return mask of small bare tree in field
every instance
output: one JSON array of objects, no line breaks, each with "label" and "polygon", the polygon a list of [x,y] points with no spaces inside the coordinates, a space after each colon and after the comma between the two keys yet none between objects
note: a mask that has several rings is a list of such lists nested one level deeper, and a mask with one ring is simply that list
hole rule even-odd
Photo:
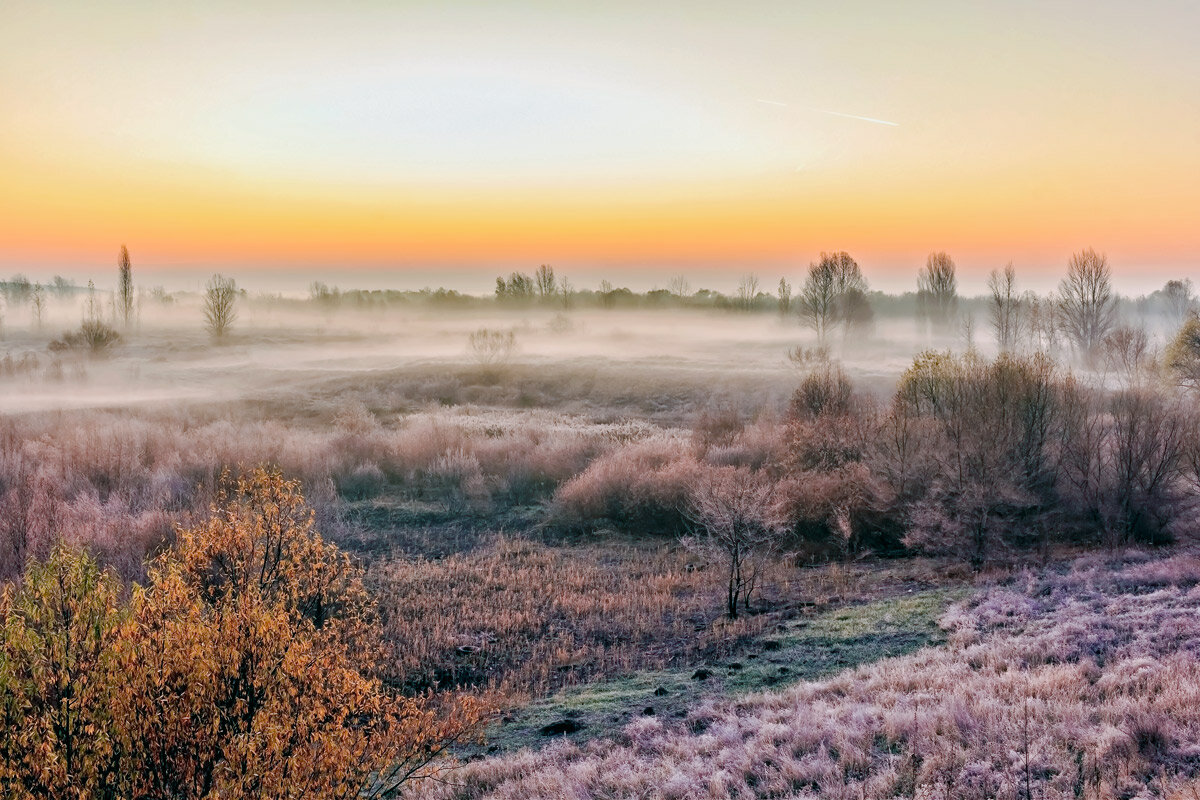
[{"label": "small bare tree in field", "polygon": [[777,292],[777,298],[778,310],[781,318],[785,318],[790,311],[792,306],[792,287],[786,278],[781,278],[778,285]]},{"label": "small bare tree in field", "polygon": [[740,607],[748,612],[753,593],[759,584],[766,561],[777,550],[779,531],[769,515],[773,497],[772,485],[746,468],[713,468],[699,479],[691,489],[685,514],[697,531],[685,543],[723,560],[726,570],[726,612],[730,618],[737,618]]},{"label": "small bare tree in field", "polygon": [[992,270],[989,276],[988,285],[991,297],[989,306],[992,327],[995,332],[998,346],[1001,352],[1012,352],[1016,347],[1020,336],[1021,320],[1021,300],[1017,292],[1015,270],[1011,262],[1002,271]]},{"label": "small bare tree in field", "polygon": [[207,329],[215,339],[224,339],[237,317],[235,305],[237,294],[236,284],[233,279],[216,274],[207,283],[204,301],[204,313]]},{"label": "small bare tree in field", "polygon": [[936,330],[943,333],[951,328],[957,311],[956,270],[953,260],[944,252],[929,253],[925,266],[918,275],[918,302],[921,313],[932,323]]},{"label": "small bare tree in field", "polygon": [[36,283],[32,291],[31,298],[31,306],[35,327],[39,332],[42,328],[45,310],[45,292],[41,283]]},{"label": "small bare tree in field", "polygon": [[684,299],[690,293],[690,287],[689,283],[684,275],[677,275],[671,279],[668,285],[668,290],[680,300]]},{"label": "small bare tree in field", "polygon": [[1116,299],[1112,290],[1110,269],[1106,257],[1089,248],[1072,256],[1068,266],[1068,274],[1060,284],[1058,305],[1059,321],[1065,335],[1072,343],[1078,356],[1089,365],[1094,365],[1105,338],[1114,326],[1116,319]]},{"label": "small bare tree in field", "polygon": [[469,334],[468,341],[468,347],[475,361],[481,366],[491,368],[497,368],[506,365],[511,359],[516,349],[515,333],[511,330],[505,331],[485,328],[481,328]]}]

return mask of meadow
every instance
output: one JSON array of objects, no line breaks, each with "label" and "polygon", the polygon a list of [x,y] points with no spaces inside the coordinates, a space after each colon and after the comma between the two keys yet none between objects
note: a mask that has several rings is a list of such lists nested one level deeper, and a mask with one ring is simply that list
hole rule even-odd
[{"label": "meadow", "polygon": [[[810,285],[793,300],[761,293],[536,292],[509,279],[492,299],[438,292],[342,293],[317,284],[307,298],[238,294],[229,327],[214,330],[211,294],[145,292],[127,323],[107,292],[63,287],[47,298],[7,281],[0,373],[0,560],[7,653],[0,680],[10,723],[40,706],[19,693],[22,632],[55,640],[36,612],[50,574],[89,575],[112,590],[102,615],[118,648],[147,646],[154,601],[195,592],[195,618],[228,584],[213,578],[228,558],[266,559],[255,536],[293,542],[287,589],[256,596],[327,664],[371,652],[361,685],[402,705],[370,724],[392,732],[374,756],[417,766],[390,782],[331,757],[319,775],[356,774],[376,796],[481,797],[1185,797],[1199,775],[1195,626],[1200,568],[1193,546],[1200,481],[1200,413],[1193,395],[1200,342],[1190,291],[1181,313],[1176,289],[1106,301],[1103,335],[1084,348],[1065,299],[1004,294],[958,299],[953,319],[939,317],[929,296],[835,295],[843,310],[818,320]],[[15,796],[89,795],[69,770],[19,790],[18,741],[0,747],[0,785]],[[338,587],[320,584],[321,605],[355,613],[332,641],[305,587],[307,558],[337,565]],[[146,758],[119,720],[111,741],[96,758]],[[339,718],[348,736],[366,736],[367,724]],[[235,764],[218,740],[208,764]],[[296,752],[265,748],[295,769]]]}]

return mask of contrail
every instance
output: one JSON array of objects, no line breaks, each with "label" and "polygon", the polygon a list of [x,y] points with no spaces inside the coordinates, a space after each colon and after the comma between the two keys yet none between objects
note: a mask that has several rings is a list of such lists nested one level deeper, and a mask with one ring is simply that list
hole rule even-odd
[{"label": "contrail", "polygon": [[[801,107],[809,111],[872,123],[895,127],[899,127],[899,123],[880,119],[812,107]],[[756,102],[777,106],[788,107],[788,103],[768,99],[756,98]]]},{"label": "contrail", "polygon": [[898,127],[898,123],[884,120],[834,111],[814,108],[809,107],[809,110],[819,113],[858,120],[878,124],[889,126]]}]

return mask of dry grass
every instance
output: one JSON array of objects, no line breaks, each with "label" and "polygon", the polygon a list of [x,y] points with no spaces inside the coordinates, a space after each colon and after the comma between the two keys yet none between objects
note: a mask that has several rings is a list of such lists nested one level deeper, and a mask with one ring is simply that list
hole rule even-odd
[{"label": "dry grass", "polygon": [[549,546],[522,539],[502,538],[475,550],[438,559],[394,559],[375,564],[368,573],[384,614],[386,636],[398,648],[393,678],[415,690],[438,683],[482,685],[517,697],[544,695],[561,686],[659,668],[723,658],[782,621],[827,607],[854,603],[964,579],[960,569],[921,560],[798,568],[781,561],[769,565],[753,613],[731,621],[721,614],[725,574],[670,543],[623,543],[610,538],[596,544]]},{"label": "dry grass", "polygon": [[369,575],[381,605],[387,638],[398,645],[394,678],[414,690],[438,683],[482,685],[508,693],[543,694],[561,685],[699,658],[701,654],[725,652],[772,623],[772,616],[763,614],[728,623],[720,617],[719,594],[722,575],[671,546],[603,544],[557,548],[520,539],[503,538],[480,549],[439,559],[393,560],[373,566]]},{"label": "dry grass", "polygon": [[614,739],[577,747],[568,743],[468,765],[452,785],[426,790],[425,796],[443,799],[601,797],[692,798],[816,797],[825,798],[1082,798],[1187,797],[1200,771],[1200,556],[1185,554],[1158,560],[1136,555],[1121,565],[1085,557],[1065,571],[1027,572],[954,608],[942,620],[951,638],[948,645],[851,671],[824,682],[801,684],[787,691],[698,707],[678,726],[652,716],[631,723]]}]

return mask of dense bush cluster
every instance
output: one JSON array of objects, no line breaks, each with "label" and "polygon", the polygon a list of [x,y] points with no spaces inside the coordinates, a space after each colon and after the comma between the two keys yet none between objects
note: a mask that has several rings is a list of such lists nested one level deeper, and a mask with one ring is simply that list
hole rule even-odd
[{"label": "dense bush cluster", "polygon": [[1197,487],[1196,413],[1188,397],[1160,386],[1143,383],[1110,390],[1087,386],[1042,356],[1001,355],[994,359],[929,352],[921,355],[901,378],[895,395],[884,404],[857,393],[836,365],[820,365],[803,377],[786,418],[745,424],[735,419],[702,418],[690,447],[643,443],[604,455],[556,493],[561,518],[573,520],[608,518],[628,528],[679,528],[687,497],[702,473],[730,466],[746,467],[772,488],[765,515],[793,549],[835,552],[915,550],[958,553],[978,564],[1007,550],[1063,540],[1111,544],[1168,542],[1186,531]]}]

